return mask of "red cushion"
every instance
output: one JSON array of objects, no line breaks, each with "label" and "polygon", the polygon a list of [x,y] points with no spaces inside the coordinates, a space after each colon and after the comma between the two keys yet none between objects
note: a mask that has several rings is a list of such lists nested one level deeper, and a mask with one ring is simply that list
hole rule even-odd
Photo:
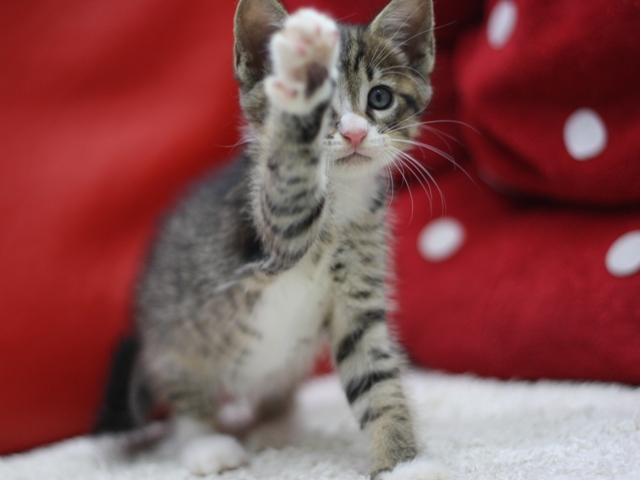
[{"label": "red cushion", "polygon": [[132,286],[153,231],[154,220],[189,179],[226,155],[237,139],[238,110],[236,88],[232,75],[232,36],[230,28],[235,2],[191,2],[54,0],[37,2],[4,2],[0,8],[0,57],[5,68],[0,75],[0,124],[2,151],[0,166],[0,216],[4,230],[0,238],[0,426],[0,454],[84,432],[91,426],[103,387],[111,349],[129,324]]},{"label": "red cushion", "polygon": [[[559,0],[543,7],[535,0],[503,1],[487,1],[485,22],[467,34],[456,50],[456,84],[460,97],[460,120],[473,125],[478,132],[463,128],[464,138],[482,177],[497,188],[574,203],[609,205],[640,204],[640,164],[638,157],[640,142],[640,37],[637,29],[640,24],[640,7],[632,2],[591,1],[577,8],[573,0]],[[492,45],[492,35],[508,35],[506,39]],[[602,122],[592,127],[581,128],[580,122]],[[593,140],[595,149],[581,150],[580,145],[588,147]],[[598,142],[600,132],[605,136]]]},{"label": "red cushion", "polygon": [[[568,0],[542,5],[534,0],[487,2],[483,21],[468,31],[454,48],[452,76],[461,124],[459,130],[473,165],[465,165],[473,180],[460,171],[436,177],[446,201],[446,210],[436,192],[433,205],[419,186],[400,196],[396,204],[398,241],[397,256],[399,271],[399,332],[414,361],[434,368],[502,377],[595,379],[640,383],[640,167],[640,62],[640,43],[636,27],[640,24],[640,9],[631,2],[592,2],[579,8]],[[451,221],[465,237],[448,259],[433,259],[433,251],[417,248],[434,232],[441,214]],[[615,242],[621,238],[631,238],[622,270],[606,263],[607,256],[625,249]],[[484,186],[483,181],[506,195],[499,195]]]},{"label": "red cushion", "polygon": [[459,223],[465,232],[462,246],[446,260],[432,262],[420,252],[419,244],[423,230],[441,219],[444,208],[436,194],[432,207],[425,192],[414,188],[410,197],[406,191],[398,197],[395,207],[397,239],[396,258],[398,267],[399,333],[414,362],[430,367],[459,373],[467,372],[504,378],[549,378],[590,379],[640,383],[640,274],[621,278],[611,275],[604,264],[607,252],[618,237],[640,227],[640,209],[601,210],[589,208],[567,208],[521,199],[506,198],[483,186],[477,176],[470,180],[463,172],[458,171],[438,176],[438,182],[446,202],[446,218]]}]

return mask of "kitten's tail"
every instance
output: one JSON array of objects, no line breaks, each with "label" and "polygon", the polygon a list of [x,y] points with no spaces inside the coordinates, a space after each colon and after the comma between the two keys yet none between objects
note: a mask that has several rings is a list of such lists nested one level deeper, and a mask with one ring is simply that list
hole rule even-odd
[{"label": "kitten's tail", "polygon": [[134,429],[143,425],[148,421],[153,405],[149,387],[145,383],[138,364],[139,341],[135,334],[122,339],[114,353],[107,386],[101,407],[98,413],[93,429],[94,434],[113,432],[120,432]]}]

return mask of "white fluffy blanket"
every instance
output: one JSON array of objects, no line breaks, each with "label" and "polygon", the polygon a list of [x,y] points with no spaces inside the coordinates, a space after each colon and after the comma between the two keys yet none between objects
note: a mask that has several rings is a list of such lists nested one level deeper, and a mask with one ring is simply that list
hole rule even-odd
[{"label": "white fluffy blanket", "polygon": [[[427,445],[430,456],[448,467],[452,478],[463,480],[575,479],[584,480],[640,479],[640,389],[601,383],[580,384],[561,382],[503,382],[464,376],[452,376],[435,373],[415,372],[408,376],[406,383],[416,409],[420,439]],[[336,377],[328,376],[311,381],[300,391],[296,422],[295,444],[280,450],[267,450],[255,456],[249,466],[221,474],[222,480],[287,479],[365,479],[367,470],[367,448],[343,397]],[[113,454],[119,441],[114,436],[99,439],[82,437],[23,454],[0,458],[0,479],[5,480],[175,480],[196,478],[174,461],[156,459],[144,453],[129,461]]]}]

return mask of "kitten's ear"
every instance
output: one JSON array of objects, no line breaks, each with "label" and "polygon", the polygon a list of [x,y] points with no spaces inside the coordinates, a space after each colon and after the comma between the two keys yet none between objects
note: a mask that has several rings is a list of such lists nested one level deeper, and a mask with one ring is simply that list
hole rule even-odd
[{"label": "kitten's ear", "polygon": [[278,0],[240,0],[236,11],[234,28],[235,40],[234,50],[235,54],[235,74],[243,89],[250,89],[253,85],[264,77],[269,63],[269,41],[272,35],[283,26],[288,14],[282,5]]},{"label": "kitten's ear", "polygon": [[432,0],[392,0],[389,4],[378,14],[368,27],[373,32],[388,39],[407,55],[410,66],[418,70],[426,77],[431,73],[435,59],[435,42],[433,30],[434,20]]}]

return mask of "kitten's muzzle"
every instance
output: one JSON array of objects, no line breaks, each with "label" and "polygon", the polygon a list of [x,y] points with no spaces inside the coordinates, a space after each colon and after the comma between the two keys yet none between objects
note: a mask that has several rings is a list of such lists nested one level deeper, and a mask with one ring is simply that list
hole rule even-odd
[{"label": "kitten's muzzle", "polygon": [[336,163],[341,164],[355,165],[370,162],[372,158],[355,152],[340,158],[336,160]]}]

